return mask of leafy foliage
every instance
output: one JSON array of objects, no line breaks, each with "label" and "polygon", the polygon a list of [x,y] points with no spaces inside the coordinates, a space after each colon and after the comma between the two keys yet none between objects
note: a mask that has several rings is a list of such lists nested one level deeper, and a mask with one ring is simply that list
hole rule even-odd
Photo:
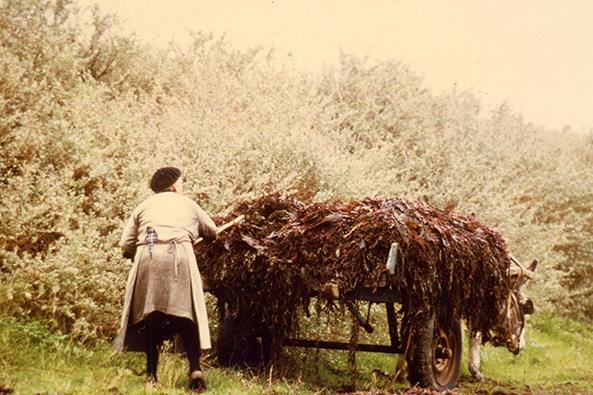
[{"label": "leafy foliage", "polygon": [[308,203],[330,199],[357,200],[368,197],[407,199],[474,215],[503,234],[510,249],[520,260],[540,259],[541,276],[530,290],[539,307],[568,314],[593,317],[591,246],[593,238],[593,142],[592,137],[534,127],[504,105],[490,114],[484,114],[476,97],[467,92],[430,93],[416,75],[402,63],[388,61],[369,66],[362,60],[344,53],[339,67],[308,76],[272,65],[258,49],[237,52],[226,41],[197,32],[190,47],[153,48],[119,32],[116,19],[97,10],[82,11],[70,0],[1,0],[0,5],[0,259],[0,312],[47,319],[51,326],[85,340],[114,336],[128,265],[121,260],[116,246],[124,219],[148,193],[148,177],[161,165],[176,165],[184,170],[186,192],[211,212],[223,215],[238,202],[273,191],[285,191]]}]

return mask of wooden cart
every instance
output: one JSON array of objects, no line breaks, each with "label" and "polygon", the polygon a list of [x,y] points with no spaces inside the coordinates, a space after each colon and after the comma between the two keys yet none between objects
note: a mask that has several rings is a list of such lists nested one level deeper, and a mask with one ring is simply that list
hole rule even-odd
[{"label": "wooden cart", "polygon": [[[377,287],[361,286],[343,296],[335,284],[327,284],[316,296],[344,303],[360,325],[369,333],[375,331],[367,318],[356,309],[357,302],[366,302],[384,305],[387,318],[390,344],[355,344],[356,351],[396,354],[405,354],[408,371],[408,378],[411,384],[443,391],[455,388],[460,372],[462,345],[461,323],[457,320],[448,325],[440,322],[436,313],[427,313],[416,316],[413,322],[418,324],[403,325],[402,321],[406,314],[396,314],[396,304],[405,310],[400,291],[393,286],[388,277],[394,273],[398,246],[393,243],[386,265],[388,271]],[[266,333],[259,333],[252,338],[238,344],[234,336],[234,322],[225,316],[224,302],[220,300],[219,309],[220,316],[217,347],[219,361],[225,366],[239,361],[251,365],[266,362],[271,354],[270,345],[266,340]],[[351,350],[351,343],[308,339],[287,338],[282,345],[286,347],[302,347],[341,350]]]}]

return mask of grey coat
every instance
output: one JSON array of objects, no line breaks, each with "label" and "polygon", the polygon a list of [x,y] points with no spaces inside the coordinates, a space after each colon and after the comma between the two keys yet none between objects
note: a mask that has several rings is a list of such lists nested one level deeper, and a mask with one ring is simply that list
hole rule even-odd
[{"label": "grey coat", "polygon": [[[161,192],[150,197],[137,206],[125,226],[120,243],[122,250],[129,253],[135,250],[134,261],[128,277],[119,333],[113,344],[117,351],[144,351],[144,341],[130,326],[140,321],[153,310],[190,319],[197,323],[201,349],[211,348],[207,314],[201,278],[191,242],[201,236],[207,239],[216,238],[216,226],[206,213],[192,200],[176,192]],[[148,226],[156,230],[157,238],[156,244],[149,249],[146,239]]]}]

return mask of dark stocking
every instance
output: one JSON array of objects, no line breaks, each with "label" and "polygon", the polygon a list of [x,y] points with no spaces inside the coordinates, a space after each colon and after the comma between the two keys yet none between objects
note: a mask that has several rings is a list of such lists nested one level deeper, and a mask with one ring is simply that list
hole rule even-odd
[{"label": "dark stocking", "polygon": [[148,337],[146,353],[147,361],[146,369],[147,371],[147,378],[152,380],[157,381],[157,371],[159,356],[159,350],[160,342],[156,339],[152,337]]},{"label": "dark stocking", "polygon": [[146,351],[147,363],[146,368],[147,374],[147,378],[152,380],[157,381],[157,370],[159,358],[159,349],[163,340],[163,328],[167,321],[165,314],[156,311],[151,313],[145,318],[146,332]]},{"label": "dark stocking", "polygon": [[186,318],[174,317],[175,321],[175,325],[182,339],[186,351],[189,364],[189,369],[190,373],[196,370],[200,370],[200,359],[201,351],[199,341],[199,336],[198,331],[194,322]]}]

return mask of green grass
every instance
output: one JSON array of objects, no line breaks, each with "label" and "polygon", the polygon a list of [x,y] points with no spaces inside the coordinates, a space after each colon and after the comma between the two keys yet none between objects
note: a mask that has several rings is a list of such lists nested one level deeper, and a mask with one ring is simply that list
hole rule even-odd
[{"label": "green grass", "polygon": [[[539,393],[593,393],[593,332],[593,326],[570,320],[557,318],[551,315],[535,315],[531,320],[526,337],[527,343],[526,349],[516,357],[500,348],[486,347],[483,353],[483,369],[485,376],[491,378],[484,385],[504,383],[524,388],[528,387]],[[480,385],[467,385],[473,390],[481,389]]]},{"label": "green grass", "polygon": [[[3,318],[0,323],[0,385],[8,386],[20,394],[145,394],[144,374],[145,362],[144,355],[139,353],[117,353],[111,350],[110,345],[106,343],[100,343],[92,347],[82,347],[72,343],[67,337],[53,334],[43,324],[36,322],[23,323],[11,318]],[[303,384],[277,379],[273,381],[238,370],[206,368],[207,382],[210,394],[227,394],[304,393],[309,392]],[[153,393],[178,394],[185,394],[187,382],[187,362],[176,354],[164,353],[159,365],[159,385]],[[209,362],[207,357],[204,362],[207,366]]]},{"label": "green grass", "polygon": [[[44,324],[37,322],[22,322],[7,316],[0,321],[0,384],[14,389],[17,394],[146,394],[143,375],[144,355],[137,353],[114,353],[108,343],[99,343],[92,347],[78,346],[67,338],[50,332]],[[456,393],[464,394],[525,393],[550,394],[593,394],[593,328],[583,323],[542,314],[533,317],[528,326],[527,349],[517,357],[500,348],[487,347],[482,351],[483,371],[487,379],[482,383],[473,383],[467,369],[467,355],[464,355],[462,374]],[[211,355],[204,359],[210,394],[300,394],[333,393],[340,387],[351,383],[351,377],[347,365],[347,353],[322,350],[289,349],[290,357],[288,373],[286,379],[268,373],[256,375],[240,370],[214,368]],[[358,353],[357,357],[358,367],[357,390],[374,390],[397,391],[406,389],[407,384],[393,383],[389,375],[394,369],[397,357],[383,354]],[[187,381],[186,361],[177,355],[165,353],[159,366],[159,386],[153,394],[185,394]]]}]

